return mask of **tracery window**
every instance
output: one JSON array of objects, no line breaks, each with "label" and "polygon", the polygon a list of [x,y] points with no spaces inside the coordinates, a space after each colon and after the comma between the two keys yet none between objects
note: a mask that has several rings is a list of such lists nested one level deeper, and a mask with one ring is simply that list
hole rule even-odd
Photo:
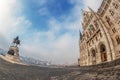
[{"label": "tracery window", "polygon": [[109,6],[108,5],[108,4],[106,4],[105,9],[106,11]]},{"label": "tracery window", "polygon": [[113,15],[114,17],[114,11],[113,10],[109,10],[109,11],[112,17]]},{"label": "tracery window", "polygon": [[112,3],[115,9],[118,9],[119,5],[116,3]]},{"label": "tracery window", "polygon": [[106,18],[106,20],[110,27],[112,24],[113,24],[108,16],[104,17]]},{"label": "tracery window", "polygon": [[112,30],[114,34],[116,31],[116,29],[114,28]]}]

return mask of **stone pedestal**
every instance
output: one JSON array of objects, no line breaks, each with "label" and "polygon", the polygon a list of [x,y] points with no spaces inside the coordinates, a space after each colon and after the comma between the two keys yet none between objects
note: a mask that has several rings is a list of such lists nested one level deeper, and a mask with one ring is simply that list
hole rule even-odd
[{"label": "stone pedestal", "polygon": [[5,57],[9,60],[15,62],[20,62],[19,52],[19,48],[15,46],[10,46],[9,50],[6,55]]}]

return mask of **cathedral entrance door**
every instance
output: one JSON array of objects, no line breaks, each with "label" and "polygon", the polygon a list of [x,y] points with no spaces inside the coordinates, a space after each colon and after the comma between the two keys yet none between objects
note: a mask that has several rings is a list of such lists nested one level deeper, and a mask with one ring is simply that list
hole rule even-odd
[{"label": "cathedral entrance door", "polygon": [[96,53],[94,49],[92,51],[92,64],[96,64]]},{"label": "cathedral entrance door", "polygon": [[107,56],[105,52],[101,54],[101,58],[102,62],[107,61]]},{"label": "cathedral entrance door", "polygon": [[104,44],[103,43],[100,47],[101,55],[101,61],[103,62],[107,61],[107,57],[106,48]]}]

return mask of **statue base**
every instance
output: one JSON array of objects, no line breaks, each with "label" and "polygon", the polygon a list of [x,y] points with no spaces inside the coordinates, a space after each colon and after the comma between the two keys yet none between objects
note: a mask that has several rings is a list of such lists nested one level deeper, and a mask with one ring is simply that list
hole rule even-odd
[{"label": "statue base", "polygon": [[5,56],[6,58],[7,59],[13,62],[20,62],[19,52],[19,48],[15,46],[10,46],[9,50]]}]

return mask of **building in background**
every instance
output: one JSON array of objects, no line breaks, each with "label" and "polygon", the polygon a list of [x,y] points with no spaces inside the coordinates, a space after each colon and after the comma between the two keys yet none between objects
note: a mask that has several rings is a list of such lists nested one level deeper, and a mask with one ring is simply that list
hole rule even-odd
[{"label": "building in background", "polygon": [[90,8],[89,7],[89,11],[86,11],[82,10],[83,15],[83,19],[82,24],[83,32],[81,33],[80,34],[79,46],[80,50],[80,60],[78,61],[80,66],[85,66],[99,64],[103,62],[108,62],[114,60],[118,58],[120,58],[120,0],[103,0],[103,1],[100,7],[97,12],[95,12]]}]

